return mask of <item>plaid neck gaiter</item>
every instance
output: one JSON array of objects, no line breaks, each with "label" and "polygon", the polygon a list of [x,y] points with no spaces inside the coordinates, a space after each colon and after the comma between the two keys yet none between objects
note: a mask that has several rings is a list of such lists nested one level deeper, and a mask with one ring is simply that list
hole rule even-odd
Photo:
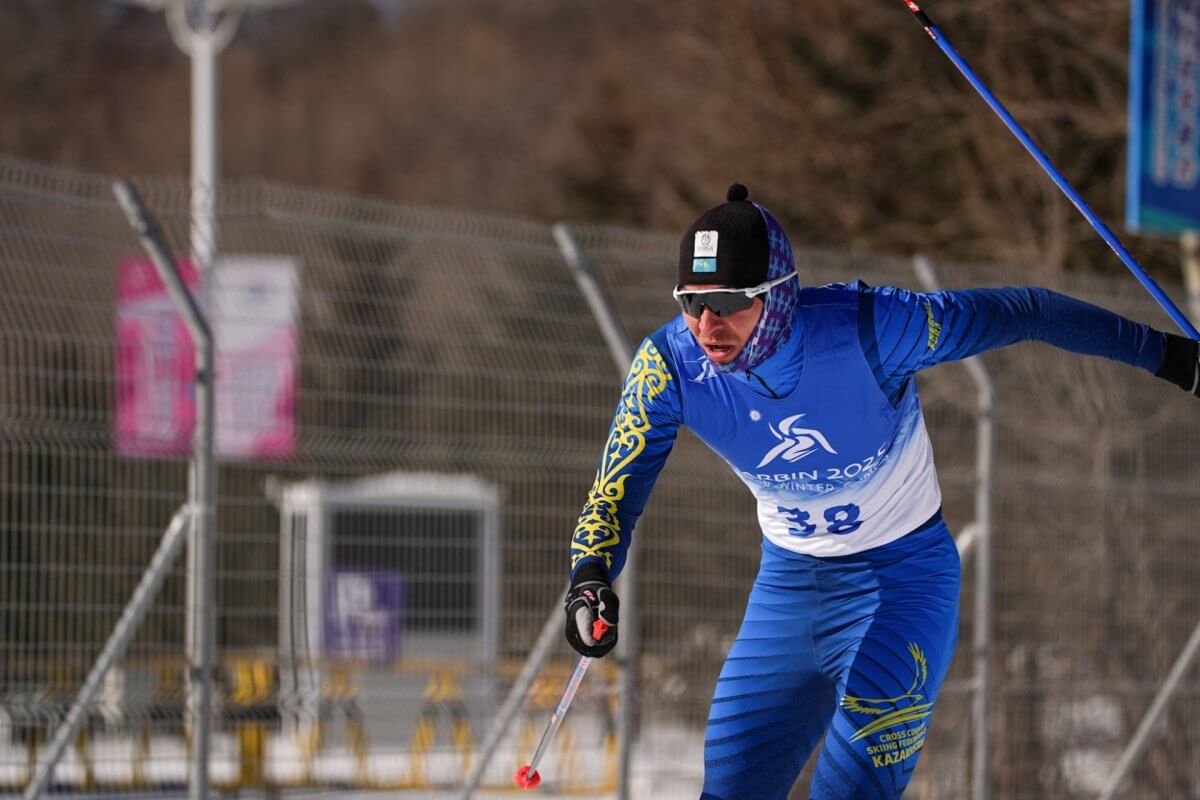
[{"label": "plaid neck gaiter", "polygon": [[[748,370],[758,365],[774,354],[790,336],[799,293],[798,276],[775,287],[762,296],[764,304],[761,316],[746,344],[736,358],[727,365],[714,365],[722,372],[729,373]],[[766,224],[769,241],[768,281],[779,278],[795,270],[794,258],[790,243],[783,229],[771,214],[759,204],[753,203],[761,214]]]}]

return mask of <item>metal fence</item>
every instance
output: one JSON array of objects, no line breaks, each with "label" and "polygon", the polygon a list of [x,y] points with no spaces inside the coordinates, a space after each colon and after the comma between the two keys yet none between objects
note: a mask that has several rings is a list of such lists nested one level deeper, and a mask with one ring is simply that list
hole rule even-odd
[{"label": "metal fence", "polygon": [[[218,468],[217,693],[211,775],[216,787],[340,794],[355,788],[429,796],[457,785],[564,584],[568,543],[618,396],[620,376],[547,226],[519,220],[414,208],[252,182],[227,185],[219,194],[220,249],[227,257],[287,259],[296,269],[295,445],[284,455],[225,457]],[[1146,374],[1036,345],[1021,345],[983,357],[996,387],[992,789],[993,798],[1095,797],[1199,618],[1200,540],[1195,534],[1200,419],[1193,401]],[[118,266],[139,255],[138,242],[111,196],[108,178],[0,159],[0,792],[21,791],[187,492],[187,452],[137,453],[122,445]],[[711,692],[757,566],[759,534],[750,496],[716,456],[683,432],[638,529],[640,640],[633,797],[695,797],[701,777],[703,728]],[[173,570],[56,773],[56,787],[80,793],[179,788],[186,780],[188,747],[183,564]],[[590,226],[576,231],[635,343],[669,318],[676,237]],[[598,661],[542,770],[550,792],[608,794],[616,781],[614,665]],[[965,570],[960,646],[909,793],[916,798],[967,798],[971,788],[972,570]],[[953,531],[973,520],[976,392],[962,366],[946,364],[919,380]],[[1200,797],[1200,682],[1193,668],[1185,677],[1123,797]],[[1165,329],[1169,324],[1133,280],[939,264],[948,287],[1031,283],[1050,286]],[[574,659],[560,643],[484,780],[501,789],[531,750]],[[919,287],[909,259],[798,249],[796,259],[808,284],[851,280]],[[156,180],[139,185],[179,254],[188,251],[188,191],[183,181]],[[224,386],[225,403],[254,401],[252,368]],[[212,307],[217,326],[237,323],[226,308]],[[191,380],[164,367],[159,383]]]}]

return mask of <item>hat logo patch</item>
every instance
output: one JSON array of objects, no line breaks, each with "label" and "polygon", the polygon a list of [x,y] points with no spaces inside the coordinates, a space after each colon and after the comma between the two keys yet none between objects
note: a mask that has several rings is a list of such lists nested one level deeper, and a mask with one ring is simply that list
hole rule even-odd
[{"label": "hat logo patch", "polygon": [[717,263],[715,258],[694,258],[692,271],[695,273],[715,273],[717,270]]},{"label": "hat logo patch", "polygon": [[[704,230],[695,232],[694,249],[693,257],[697,258],[714,258],[717,256],[718,232],[714,230]],[[716,271],[714,270],[704,270],[707,271]]]}]

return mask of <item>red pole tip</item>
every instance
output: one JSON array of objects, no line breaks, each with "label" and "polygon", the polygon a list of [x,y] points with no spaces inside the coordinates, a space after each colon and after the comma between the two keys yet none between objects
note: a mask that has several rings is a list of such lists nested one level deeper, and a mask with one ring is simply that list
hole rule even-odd
[{"label": "red pole tip", "polygon": [[530,765],[526,765],[518,769],[514,776],[515,785],[523,789],[532,789],[537,787],[540,783],[540,774],[536,771],[530,772]]},{"label": "red pole tip", "polygon": [[606,633],[609,627],[607,623],[598,619],[592,623],[592,637],[595,641],[599,641]]}]

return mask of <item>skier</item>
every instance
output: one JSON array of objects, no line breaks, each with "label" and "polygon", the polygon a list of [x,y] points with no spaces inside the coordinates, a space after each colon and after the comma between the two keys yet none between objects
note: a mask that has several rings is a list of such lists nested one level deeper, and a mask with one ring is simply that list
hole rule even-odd
[{"label": "skier", "polygon": [[[728,463],[757,499],[762,556],[738,636],[726,657],[709,710],[702,800],[785,798],[804,764],[825,735],[810,794],[813,799],[900,798],[917,763],[936,699],[956,646],[961,571],[957,550],[942,518],[940,490],[913,375],[923,369],[1029,339],[1138,366],[1195,394],[1200,390],[1198,342],[1161,332],[1061,294],[1030,287],[922,293],[861,283],[801,288],[788,238],[774,217],[734,183],[725,202],[703,213],[682,237],[675,296],[682,313],[643,341],[630,368],[594,481],[571,541],[571,584],[566,601],[566,638],[581,655],[604,657],[617,643],[618,599],[610,584],[622,570],[632,532],[681,425],[686,425]],[[598,642],[590,634],[596,618],[610,626]]]}]

